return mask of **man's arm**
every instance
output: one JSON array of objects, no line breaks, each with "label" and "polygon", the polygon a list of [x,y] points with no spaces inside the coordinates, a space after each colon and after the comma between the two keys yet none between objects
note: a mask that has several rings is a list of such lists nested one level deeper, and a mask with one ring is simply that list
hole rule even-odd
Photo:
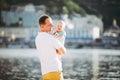
[{"label": "man's arm", "polygon": [[56,49],[56,52],[60,55],[66,54],[66,48],[58,48],[60,49]]}]

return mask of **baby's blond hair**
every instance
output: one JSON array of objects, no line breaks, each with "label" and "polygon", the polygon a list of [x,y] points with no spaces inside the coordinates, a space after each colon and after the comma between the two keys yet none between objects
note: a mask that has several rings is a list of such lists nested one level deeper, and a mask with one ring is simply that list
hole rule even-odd
[{"label": "baby's blond hair", "polygon": [[62,23],[63,24],[63,28],[65,28],[65,22],[61,20],[59,21],[58,22],[58,23]]}]

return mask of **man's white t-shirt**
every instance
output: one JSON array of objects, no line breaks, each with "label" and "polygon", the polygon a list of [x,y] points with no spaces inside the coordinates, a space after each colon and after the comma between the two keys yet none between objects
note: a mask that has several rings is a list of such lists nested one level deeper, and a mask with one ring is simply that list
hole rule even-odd
[{"label": "man's white t-shirt", "polygon": [[58,71],[62,71],[62,64],[58,57],[58,54],[56,53],[56,49],[63,47],[63,46],[58,40],[54,38],[51,34],[43,32],[39,32],[37,36],[36,37],[35,41],[36,47],[38,51],[40,61],[41,65],[42,74],[45,74],[49,72]]}]

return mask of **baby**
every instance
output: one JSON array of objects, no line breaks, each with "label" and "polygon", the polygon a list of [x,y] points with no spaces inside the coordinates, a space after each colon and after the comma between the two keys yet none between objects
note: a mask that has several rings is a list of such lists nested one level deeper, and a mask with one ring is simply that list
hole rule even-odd
[{"label": "baby", "polygon": [[[55,38],[57,38],[64,46],[65,41],[66,33],[64,30],[65,26],[65,23],[63,21],[59,21],[57,24],[56,29],[54,29],[52,33]],[[61,60],[61,55],[63,54],[59,54],[59,53],[56,49],[56,51],[58,54],[59,59]]]},{"label": "baby", "polygon": [[65,30],[64,32],[65,24],[63,21],[59,21],[57,24],[56,29],[54,29],[52,33],[54,36],[56,38],[64,45],[66,34]]}]

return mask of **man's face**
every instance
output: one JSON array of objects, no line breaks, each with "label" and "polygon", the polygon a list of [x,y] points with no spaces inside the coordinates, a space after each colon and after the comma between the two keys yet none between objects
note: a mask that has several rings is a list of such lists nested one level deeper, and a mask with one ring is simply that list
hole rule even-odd
[{"label": "man's face", "polygon": [[46,32],[50,32],[53,26],[53,24],[51,18],[47,18],[45,21],[45,24],[40,25],[42,26],[42,31]]}]

